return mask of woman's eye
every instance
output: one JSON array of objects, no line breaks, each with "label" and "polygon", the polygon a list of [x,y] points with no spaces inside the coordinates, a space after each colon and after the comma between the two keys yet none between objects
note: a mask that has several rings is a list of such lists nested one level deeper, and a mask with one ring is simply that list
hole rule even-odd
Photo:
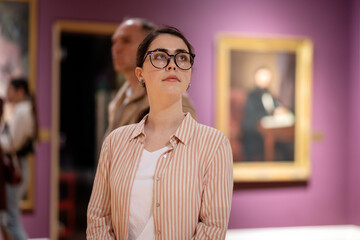
[{"label": "woman's eye", "polygon": [[163,53],[154,53],[156,54],[152,54],[154,55],[153,58],[153,59],[158,60],[162,60],[166,59],[166,55]]},{"label": "woman's eye", "polygon": [[180,54],[177,56],[177,60],[179,61],[183,61],[184,62],[188,61],[188,57],[187,54]]}]

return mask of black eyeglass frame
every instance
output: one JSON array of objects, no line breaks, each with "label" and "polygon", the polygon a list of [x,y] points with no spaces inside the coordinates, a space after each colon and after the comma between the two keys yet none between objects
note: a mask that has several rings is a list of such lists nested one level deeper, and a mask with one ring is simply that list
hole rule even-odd
[{"label": "black eyeglass frame", "polygon": [[[183,51],[177,53],[172,55],[167,53],[168,52],[159,49],[155,49],[157,50],[148,51],[145,56],[143,62],[144,63],[146,59],[147,56],[150,56],[150,61],[153,66],[154,67],[158,69],[163,69],[167,67],[169,65],[171,57],[175,58],[174,59],[174,62],[176,66],[182,70],[187,70],[191,69],[194,63],[194,59],[196,55],[195,54]],[[161,67],[156,67],[152,62],[151,58],[151,54],[155,52],[162,52],[167,54],[168,56],[167,63],[164,67],[160,68]],[[189,68],[185,69],[182,68],[177,64],[176,57],[178,54],[182,54],[180,53],[185,53],[190,55],[193,58],[190,58],[190,64],[191,64]]]}]

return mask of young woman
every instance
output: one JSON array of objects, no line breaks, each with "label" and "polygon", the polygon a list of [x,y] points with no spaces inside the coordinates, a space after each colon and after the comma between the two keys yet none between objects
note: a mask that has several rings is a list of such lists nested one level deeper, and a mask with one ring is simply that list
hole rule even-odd
[{"label": "young woman", "polygon": [[150,105],[150,112],[140,123],[126,126],[114,130],[104,141],[91,197],[88,208],[88,220],[87,239],[177,239],[225,239],[230,211],[233,184],[232,171],[232,153],[228,139],[218,130],[197,123],[189,113],[183,113],[181,95],[189,88],[194,56],[192,46],[177,29],[170,27],[162,27],[153,31],[143,40],[138,49],[136,74],[139,80],[146,88]]}]

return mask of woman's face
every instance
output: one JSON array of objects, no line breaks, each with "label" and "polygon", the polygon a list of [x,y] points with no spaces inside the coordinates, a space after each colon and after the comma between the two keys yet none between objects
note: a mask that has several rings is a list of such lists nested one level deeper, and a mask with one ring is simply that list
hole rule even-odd
[{"label": "woman's face", "polygon": [[[150,56],[148,55],[145,60],[142,68],[138,68],[140,72],[137,75],[139,79],[145,82],[147,91],[149,95],[159,96],[157,94],[162,94],[177,95],[179,98],[186,90],[190,82],[191,74],[191,69],[187,70],[183,70],[176,66],[176,65],[172,56],[169,63],[165,68],[161,69],[155,68],[150,61]],[[190,52],[186,45],[182,39],[176,36],[168,34],[162,34],[157,36],[149,46],[148,51],[153,51],[159,49],[166,51],[169,55],[173,55],[179,52]]]}]

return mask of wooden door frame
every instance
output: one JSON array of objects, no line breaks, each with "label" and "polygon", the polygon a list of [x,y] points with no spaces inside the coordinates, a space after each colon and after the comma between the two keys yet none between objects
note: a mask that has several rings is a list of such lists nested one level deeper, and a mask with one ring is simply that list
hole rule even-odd
[{"label": "wooden door frame", "polygon": [[60,85],[61,73],[60,69],[61,59],[61,33],[65,32],[70,33],[109,35],[113,34],[119,24],[113,23],[96,22],[70,21],[62,20],[54,23],[52,31],[52,109],[52,113],[51,134],[52,138],[51,145],[51,179],[50,202],[50,239],[57,240],[59,231],[58,227],[59,211],[59,174],[60,152],[59,144],[60,132]]}]

